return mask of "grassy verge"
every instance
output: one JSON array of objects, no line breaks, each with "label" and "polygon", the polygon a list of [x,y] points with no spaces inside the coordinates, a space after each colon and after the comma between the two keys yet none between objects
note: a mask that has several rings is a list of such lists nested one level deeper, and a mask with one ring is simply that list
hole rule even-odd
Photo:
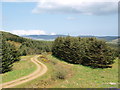
[{"label": "grassy verge", "polygon": [[41,55],[43,56],[39,58],[40,62],[44,63],[47,67],[48,69],[48,71],[42,76],[29,82],[25,83],[15,87],[16,88],[52,88],[52,85],[58,84],[58,83],[62,82],[68,78],[70,78],[72,75],[71,69],[71,65],[69,65],[64,62],[62,62],[55,58],[50,55]]},{"label": "grassy verge", "polygon": [[32,56],[22,56],[20,61],[19,62],[15,62],[13,65],[13,70],[4,74],[0,75],[1,77],[2,75],[2,83],[3,83],[14,80],[19,78],[30,74],[34,71],[36,70],[36,65],[29,60],[34,56],[30,55]]},{"label": "grassy verge", "polygon": [[80,65],[70,64],[63,61],[61,61],[57,59],[50,55],[43,55],[39,60],[45,64],[48,68],[48,69],[47,73],[40,77],[36,79],[31,81],[18,86],[15,88],[110,88],[112,87],[117,88],[118,86],[118,59],[116,59],[114,64],[112,66],[114,67],[110,68],[100,69],[101,68],[96,69],[92,69],[92,68]]},{"label": "grassy verge", "polygon": [[75,72],[73,77],[69,79],[66,80],[68,81],[65,81],[59,84],[53,86],[53,88],[118,88],[118,59],[114,60],[117,61],[111,66],[113,66],[112,68],[100,69],[101,68],[97,69],[94,69],[80,65],[73,65],[72,71],[73,70]]}]

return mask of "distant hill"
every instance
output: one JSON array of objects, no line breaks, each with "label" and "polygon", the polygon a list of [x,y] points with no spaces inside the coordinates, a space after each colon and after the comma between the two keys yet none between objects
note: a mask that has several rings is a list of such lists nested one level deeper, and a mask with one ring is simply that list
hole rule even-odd
[{"label": "distant hill", "polygon": [[2,37],[0,37],[1,38],[3,38],[1,39],[13,45],[15,46],[13,47],[17,47],[16,48],[20,53],[21,55],[25,55],[38,54],[42,52],[47,52],[51,51],[52,45],[53,42],[51,41],[39,41],[41,40],[37,41],[39,40],[34,40],[22,37],[12,34],[8,32],[6,32],[0,31],[0,34],[2,34]]},{"label": "distant hill", "polygon": [[109,43],[114,44],[118,44],[119,43],[120,45],[120,38],[119,38],[117,39],[116,39],[109,41]]},{"label": "distant hill", "polygon": [[52,41],[58,37],[62,36],[63,37],[68,36],[66,35],[25,35],[21,37],[23,37],[32,39],[37,40],[47,40],[50,41],[48,40]]},{"label": "distant hill", "polygon": [[0,31],[0,34],[2,34],[2,38],[6,40],[6,41],[10,41],[8,40],[21,43],[26,41],[26,39],[22,37],[12,34],[12,33]]},{"label": "distant hill", "polygon": [[[56,39],[56,38],[61,36],[64,37],[69,36],[67,35],[25,35],[20,37],[20,36],[15,35],[8,32],[6,32],[0,31],[0,33],[2,33],[5,39],[6,37],[7,40],[11,40],[12,38],[12,41],[18,42],[22,42],[26,41],[25,37],[26,38],[37,40],[45,40],[52,41]],[[96,36],[84,35],[80,35],[80,37],[95,37],[99,39],[102,39],[108,41],[117,40],[118,38],[118,36]],[[120,37],[119,36],[119,38],[120,38]]]},{"label": "distant hill", "polygon": [[[26,36],[21,36],[24,37],[37,40],[48,40],[46,41],[52,40],[52,41],[56,39],[56,38],[60,36],[65,37],[68,35],[24,35]],[[102,39],[107,41],[111,41],[118,38],[117,36],[79,36],[82,37],[95,37],[99,39]]]},{"label": "distant hill", "polygon": [[110,41],[120,38],[118,36],[99,36],[96,38],[107,40],[105,41]]}]

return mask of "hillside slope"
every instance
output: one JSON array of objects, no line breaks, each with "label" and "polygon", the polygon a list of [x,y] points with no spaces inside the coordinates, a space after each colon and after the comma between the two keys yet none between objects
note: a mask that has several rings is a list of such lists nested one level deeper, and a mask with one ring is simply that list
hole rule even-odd
[{"label": "hillside slope", "polygon": [[[48,40],[46,41],[52,40],[52,41],[56,39],[58,37],[62,37],[60,36],[65,37],[69,35],[25,35],[21,37],[24,37],[36,40]],[[82,35],[78,36],[79,37],[96,37],[96,38],[108,41],[111,41],[118,38],[118,36],[91,36],[87,35],[89,36],[85,35],[80,36]]]},{"label": "hillside slope", "polygon": [[29,39],[25,38],[12,34],[8,32],[6,32],[0,31],[0,32],[2,35],[2,39],[10,43],[11,44],[13,44],[20,53],[22,55],[26,55],[31,54],[29,55],[34,54],[39,54],[43,52],[47,52],[51,51],[52,45],[52,41],[41,41]]},{"label": "hillside slope", "polygon": [[118,63],[119,59],[116,59],[114,64],[112,66],[114,67],[110,68],[106,68],[102,69],[98,68],[95,69],[88,67],[77,64],[71,64],[58,59],[53,56],[49,54],[45,55],[44,55],[38,60],[43,63],[48,67],[48,71],[45,75],[34,80],[20,85],[15,87],[16,88],[110,88],[115,87],[113,88],[118,88]]}]

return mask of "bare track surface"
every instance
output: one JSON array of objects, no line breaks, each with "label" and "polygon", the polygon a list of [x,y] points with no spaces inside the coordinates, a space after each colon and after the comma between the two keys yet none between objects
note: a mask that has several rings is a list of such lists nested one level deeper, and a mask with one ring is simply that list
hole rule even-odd
[{"label": "bare track surface", "polygon": [[15,80],[1,84],[0,85],[1,86],[3,87],[1,88],[11,88],[15,86],[19,85],[23,83],[28,82],[40,76],[41,76],[47,72],[47,68],[44,64],[37,60],[37,58],[40,56],[38,55],[36,57],[35,55],[32,59],[31,57],[31,60],[37,67],[37,70],[33,72],[34,73],[27,75],[29,76],[25,76]]}]

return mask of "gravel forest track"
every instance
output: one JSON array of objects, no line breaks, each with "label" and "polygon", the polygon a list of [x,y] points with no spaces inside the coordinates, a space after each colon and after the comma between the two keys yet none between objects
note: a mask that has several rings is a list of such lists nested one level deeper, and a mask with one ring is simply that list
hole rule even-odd
[{"label": "gravel forest track", "polygon": [[41,76],[47,72],[47,68],[46,65],[45,65],[36,59],[41,55],[37,55],[35,56],[32,58],[31,57],[31,61],[37,66],[37,69],[32,73],[28,75],[15,80],[1,84],[0,85],[1,86],[3,87],[1,88],[11,88],[18,85],[22,84],[26,82],[28,82],[32,80],[37,78],[37,77]]}]

